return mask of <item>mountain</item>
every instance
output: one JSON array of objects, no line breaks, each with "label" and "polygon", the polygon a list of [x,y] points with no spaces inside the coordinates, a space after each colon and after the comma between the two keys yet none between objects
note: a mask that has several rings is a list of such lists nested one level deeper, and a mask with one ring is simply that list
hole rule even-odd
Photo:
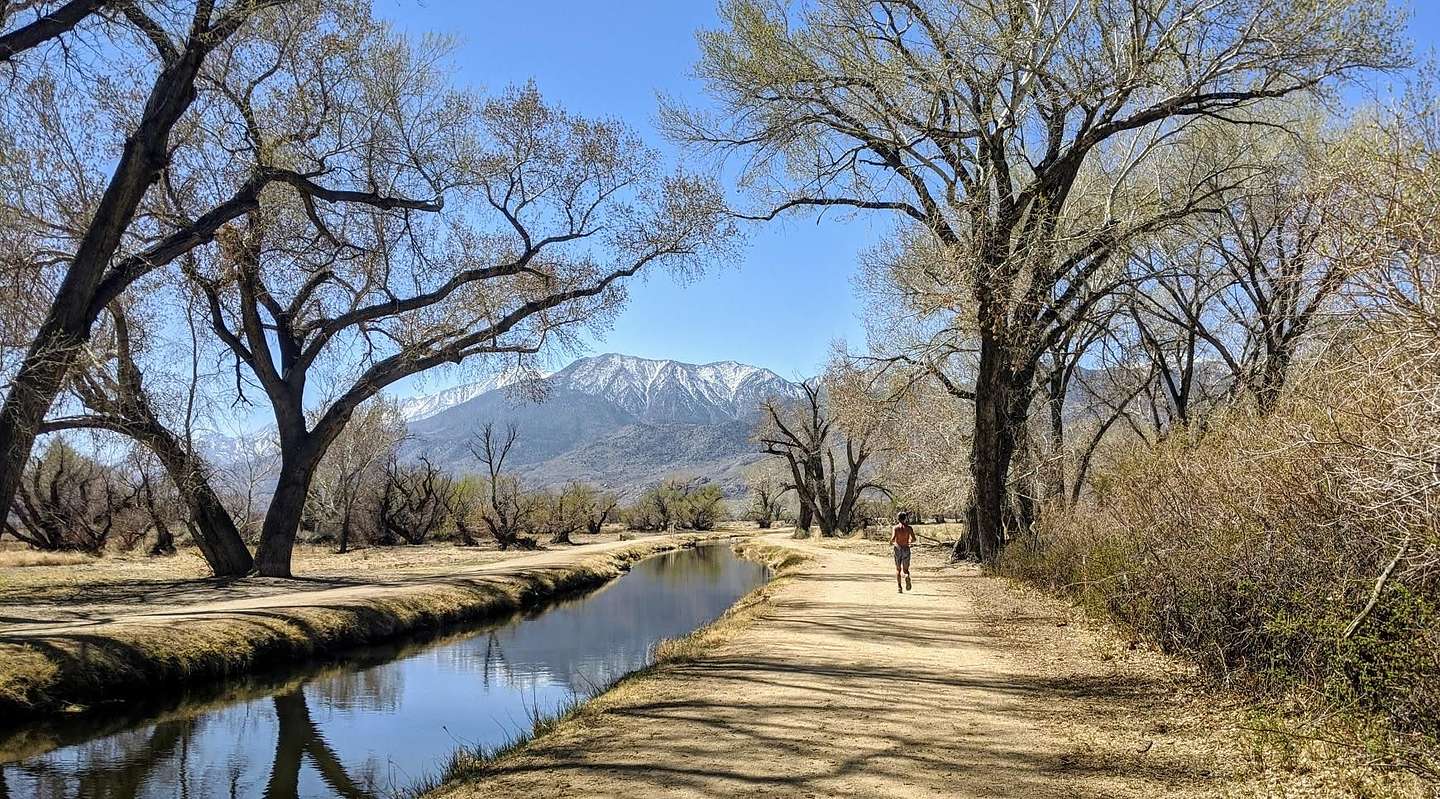
[{"label": "mountain", "polygon": [[479,388],[474,384],[408,400],[411,436],[402,450],[407,458],[423,457],[458,472],[480,468],[468,449],[471,438],[486,422],[516,425],[520,437],[507,462],[529,486],[553,486],[575,479],[596,483],[630,496],[674,473],[717,480],[729,493],[739,493],[744,468],[760,458],[749,436],[762,402],[771,397],[796,397],[799,387],[764,368],[728,361],[701,365],[609,354],[581,359],[539,381],[535,387],[542,398],[537,401],[505,389],[515,381]]},{"label": "mountain", "polygon": [[424,418],[469,400],[484,393],[508,387],[535,377],[534,373],[515,368],[510,368],[481,380],[458,385],[438,392],[400,399],[397,404],[400,414],[407,422]]}]

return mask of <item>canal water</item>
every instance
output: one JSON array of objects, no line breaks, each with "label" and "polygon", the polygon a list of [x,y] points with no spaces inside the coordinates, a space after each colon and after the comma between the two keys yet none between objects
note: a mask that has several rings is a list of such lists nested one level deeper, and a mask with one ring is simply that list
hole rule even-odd
[{"label": "canal water", "polygon": [[[164,709],[149,708],[147,719],[86,716],[75,721],[17,731],[0,742],[0,799],[170,799],[174,797],[261,797],[268,799],[395,796],[442,771],[451,754],[460,747],[497,746],[526,733],[536,715],[547,715],[648,663],[659,640],[681,636],[716,619],[736,600],[768,579],[766,567],[737,557],[728,546],[713,545],[669,553],[637,563],[628,574],[587,595],[550,605],[529,614],[422,643],[365,649],[340,661],[209,690],[209,695],[190,695]],[[156,695],[178,690],[157,684]]]}]

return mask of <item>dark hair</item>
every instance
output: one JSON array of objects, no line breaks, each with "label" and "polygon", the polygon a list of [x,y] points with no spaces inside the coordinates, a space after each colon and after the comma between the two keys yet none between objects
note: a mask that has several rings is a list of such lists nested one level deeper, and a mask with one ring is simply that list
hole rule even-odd
[{"label": "dark hair", "polygon": [[908,516],[908,512],[901,511],[897,515],[897,522],[904,525],[907,521]]}]

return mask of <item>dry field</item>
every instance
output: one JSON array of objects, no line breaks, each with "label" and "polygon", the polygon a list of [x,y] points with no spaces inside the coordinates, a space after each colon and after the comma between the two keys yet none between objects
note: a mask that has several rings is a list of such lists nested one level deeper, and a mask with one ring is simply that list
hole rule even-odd
[{"label": "dry field", "polygon": [[[140,608],[258,597],[347,586],[391,584],[493,563],[526,554],[522,551],[500,551],[489,543],[472,548],[441,542],[417,546],[371,547],[338,554],[329,546],[298,544],[294,556],[294,580],[249,577],[241,580],[212,578],[197,549],[187,547],[170,557],[146,557],[143,552],[111,553],[99,558],[75,553],[41,553],[7,542],[0,544],[0,614],[9,624],[23,619],[48,622],[97,620]],[[596,536],[574,535],[577,547],[620,540],[621,532],[616,528]]]}]

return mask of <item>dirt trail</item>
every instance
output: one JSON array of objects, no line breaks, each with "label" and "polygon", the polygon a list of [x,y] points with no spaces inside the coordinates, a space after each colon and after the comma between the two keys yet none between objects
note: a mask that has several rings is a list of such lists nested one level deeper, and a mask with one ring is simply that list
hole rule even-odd
[{"label": "dirt trail", "polygon": [[1183,692],[1184,677],[1156,658],[1072,622],[1065,607],[969,569],[940,568],[938,553],[917,558],[914,592],[898,595],[884,548],[866,543],[825,547],[775,538],[771,541],[800,547],[813,557],[794,580],[784,582],[757,614],[697,662],[668,665],[624,684],[594,702],[591,709],[496,764],[484,780],[446,786],[442,797],[770,797],[1084,797],[1214,795],[1234,786],[1235,739]]}]

